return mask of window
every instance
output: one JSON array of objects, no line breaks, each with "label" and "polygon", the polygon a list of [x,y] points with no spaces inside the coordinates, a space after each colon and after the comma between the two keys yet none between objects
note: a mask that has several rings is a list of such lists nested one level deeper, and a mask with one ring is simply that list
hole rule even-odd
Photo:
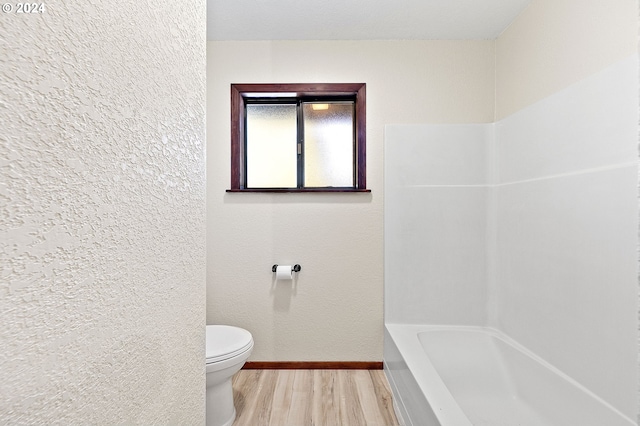
[{"label": "window", "polygon": [[367,191],[366,186],[366,97],[365,84],[233,84],[231,89],[231,187],[230,192],[350,192]]}]

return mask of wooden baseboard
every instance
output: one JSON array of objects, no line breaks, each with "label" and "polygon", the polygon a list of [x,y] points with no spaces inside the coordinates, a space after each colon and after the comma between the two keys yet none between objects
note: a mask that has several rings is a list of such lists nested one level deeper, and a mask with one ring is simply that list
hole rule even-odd
[{"label": "wooden baseboard", "polygon": [[243,369],[347,369],[370,370],[379,370],[383,369],[383,362],[373,361],[249,361],[244,364]]}]

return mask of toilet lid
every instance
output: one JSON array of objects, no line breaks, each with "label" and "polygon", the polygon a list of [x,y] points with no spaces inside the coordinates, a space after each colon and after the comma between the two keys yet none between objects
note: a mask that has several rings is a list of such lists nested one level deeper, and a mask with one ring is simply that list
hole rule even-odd
[{"label": "toilet lid", "polygon": [[251,333],[248,331],[238,327],[223,325],[206,325],[206,363],[218,362],[238,355],[246,351],[252,347],[253,341]]}]

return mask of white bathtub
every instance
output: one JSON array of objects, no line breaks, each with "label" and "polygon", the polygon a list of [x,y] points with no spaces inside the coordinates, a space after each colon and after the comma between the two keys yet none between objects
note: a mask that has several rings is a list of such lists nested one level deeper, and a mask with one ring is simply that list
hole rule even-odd
[{"label": "white bathtub", "polygon": [[542,426],[547,425],[570,426],[627,426],[636,424],[589,391],[505,335],[493,329],[474,327],[408,325],[386,324],[384,366],[394,394],[394,408],[407,426],[468,426],[472,425],[509,426]]}]

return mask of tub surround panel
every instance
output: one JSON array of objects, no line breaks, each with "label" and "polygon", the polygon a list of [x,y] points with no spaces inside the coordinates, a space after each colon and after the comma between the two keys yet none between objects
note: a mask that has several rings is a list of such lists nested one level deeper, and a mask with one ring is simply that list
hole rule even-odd
[{"label": "tub surround panel", "polygon": [[[502,182],[513,183],[523,179],[549,179],[559,183],[553,197],[572,199],[583,204],[601,204],[599,199],[588,200],[588,192],[580,191],[581,202],[574,194],[558,192],[569,185],[562,175],[579,174],[582,184],[594,184],[596,178],[586,174],[605,172],[610,168],[636,167],[638,132],[638,0],[621,0],[606,2],[595,0],[534,0],[496,41],[496,118],[513,130],[503,134],[500,158],[507,163]],[[590,257],[580,266],[586,271],[575,270],[569,274],[561,264],[549,270],[547,280],[557,282],[561,273],[568,279],[578,279],[589,271],[602,278],[608,272],[617,280],[604,278],[589,291],[604,294],[606,288],[616,287],[611,293],[619,295],[615,303],[608,294],[597,306],[597,312],[619,303],[620,309],[637,299],[637,274],[627,273],[623,279],[620,271],[611,267],[624,262],[623,271],[638,267],[620,259],[600,270],[594,268],[604,265],[601,260]],[[572,359],[569,353],[577,352],[592,331],[580,323],[588,314],[577,305],[567,303],[562,312],[554,311],[555,316],[566,315],[560,328],[578,330],[551,351],[554,357]],[[579,214],[573,218],[587,227],[587,234],[603,235],[602,226],[613,226],[611,235],[620,235],[618,228],[624,225],[629,236],[637,235],[636,220],[623,213],[614,226],[605,215],[588,213],[592,209],[602,212],[607,206],[587,207],[587,211],[580,213],[563,202],[558,207],[565,206],[562,215]],[[628,375],[620,385],[627,395],[610,401],[634,419],[638,412],[638,362],[633,370],[626,362],[614,365],[612,375]],[[532,325],[533,352],[548,346],[544,339],[549,324],[527,314],[517,324],[519,336],[525,336]],[[629,350],[627,337],[615,344],[610,339],[619,339],[632,325],[637,328],[637,307],[636,316],[603,338],[605,331],[597,328],[602,344],[619,347],[624,359],[639,352],[637,346]],[[607,188],[596,188],[590,195],[610,190],[617,206],[627,197],[637,198],[637,189],[630,193],[628,181],[615,181],[607,178]],[[607,368],[591,366],[590,374],[582,366],[576,367],[582,369],[581,379],[606,383]],[[588,289],[579,281],[567,281],[556,289],[558,296],[579,294]],[[556,240],[575,239],[575,231],[573,227],[554,236]],[[531,205],[550,202],[548,196],[538,193],[538,197],[527,201]],[[530,251],[538,251],[547,244],[538,238]],[[549,289],[544,285],[536,299],[542,299]],[[523,211],[521,218],[530,221],[534,218]],[[527,192],[532,188],[523,182],[521,192]],[[515,188],[506,189],[503,194],[518,192]],[[521,257],[516,263],[521,266],[527,262]],[[518,268],[511,268],[510,275],[518,274]],[[618,320],[625,314],[618,312],[614,317]],[[611,243],[605,238],[603,245],[609,247]],[[528,245],[523,238],[517,245]],[[550,335],[555,336],[557,331],[551,328]],[[603,251],[603,258],[612,255]],[[518,215],[508,220],[518,221]],[[609,384],[608,396],[613,395]],[[566,216],[560,220],[571,222]]]},{"label": "tub surround panel", "polygon": [[414,323],[481,324],[486,323],[486,286],[482,284],[487,271],[486,247],[487,195],[488,187],[409,187],[386,191],[385,233],[396,237],[385,239],[385,279],[388,284],[385,291],[386,322]]},{"label": "tub surround panel", "polygon": [[[495,140],[482,145],[487,151],[479,155],[477,145],[462,150],[461,146],[478,142],[463,136],[466,126],[387,126],[385,144],[385,316],[386,323],[464,324],[487,325],[499,328],[631,418],[636,418],[637,362],[637,187],[638,59],[634,57],[623,60],[566,89],[488,127],[495,127]],[[466,160],[470,166],[462,178],[449,178],[444,170],[458,171]],[[419,165],[435,166],[433,172],[422,171]],[[486,165],[486,173],[479,173],[479,163]],[[469,178],[487,176],[474,184]],[[452,146],[444,148],[447,133]],[[404,264],[417,265],[409,270]]]},{"label": "tub surround panel", "polygon": [[150,7],[146,2],[124,1],[115,5],[97,2],[52,2],[41,15],[4,14],[0,20],[2,63],[0,70],[0,250],[0,424],[198,424],[204,422],[205,196],[204,122],[205,112],[205,2],[194,2],[182,9],[165,0],[159,0]]},{"label": "tub surround panel", "polygon": [[637,305],[637,184],[638,58],[634,56],[616,63],[602,71],[499,122],[496,128],[500,183],[496,188],[496,278],[490,284],[490,294],[497,294],[495,325],[608,401],[628,416],[634,418],[636,413]]},{"label": "tub surround panel", "polygon": [[632,55],[559,92],[524,109],[496,123],[498,183],[508,183],[572,173],[582,173],[591,169],[598,169],[611,166],[617,167],[621,164],[635,164],[637,160],[637,127],[629,124],[637,121],[638,93],[634,89],[638,84],[638,55]]},{"label": "tub surround panel", "polygon": [[[486,251],[477,255],[485,258],[487,274],[476,278],[476,285],[485,288],[486,323],[501,329],[562,370],[631,419],[638,417],[637,312],[637,242],[638,41],[638,1],[632,0],[601,1],[597,0],[534,0],[495,41],[495,145],[488,144],[495,162],[487,191]],[[403,312],[439,311],[433,304],[442,291],[437,281],[394,275],[385,268],[386,322],[404,321]],[[414,166],[401,165],[394,171],[385,164],[385,181],[397,186],[429,185],[420,179],[432,173],[421,168],[439,170],[442,149],[434,131],[424,131],[425,144],[414,152],[426,156]],[[397,212],[385,206],[385,244],[395,251],[385,250],[385,265],[393,265],[408,244],[389,233],[402,231],[399,218],[414,217],[419,213]],[[434,223],[414,228],[430,234],[412,236],[408,241],[439,239],[428,243],[445,247],[449,241],[461,238],[455,230],[445,236]],[[466,172],[458,157],[448,163],[462,179],[448,182],[451,194],[472,183],[465,179],[477,170],[477,161],[469,160]],[[429,296],[405,307],[394,302],[394,292],[400,297],[413,293]],[[424,215],[448,229],[453,219],[447,205],[439,218],[435,214]],[[385,198],[396,204],[404,199],[386,186]],[[393,143],[404,143],[407,137],[391,138],[389,132],[385,141],[387,152]],[[433,122],[426,115],[421,122]],[[469,320],[464,314],[457,321]]]},{"label": "tub surround panel", "polygon": [[[487,286],[483,285],[488,269],[486,253],[489,192],[491,188],[486,184],[492,179],[493,125],[388,125],[385,129],[385,316],[386,322],[421,323],[481,324],[486,322]],[[425,159],[425,164],[415,158]]]},{"label": "tub surround panel", "polygon": [[630,196],[636,189],[637,167],[626,167],[605,171],[499,187],[496,204],[497,221],[498,272],[495,283],[498,296],[498,318],[496,324],[508,334],[569,375],[628,414],[633,413],[635,400],[636,326],[636,235],[628,231],[636,224],[637,202]]}]

